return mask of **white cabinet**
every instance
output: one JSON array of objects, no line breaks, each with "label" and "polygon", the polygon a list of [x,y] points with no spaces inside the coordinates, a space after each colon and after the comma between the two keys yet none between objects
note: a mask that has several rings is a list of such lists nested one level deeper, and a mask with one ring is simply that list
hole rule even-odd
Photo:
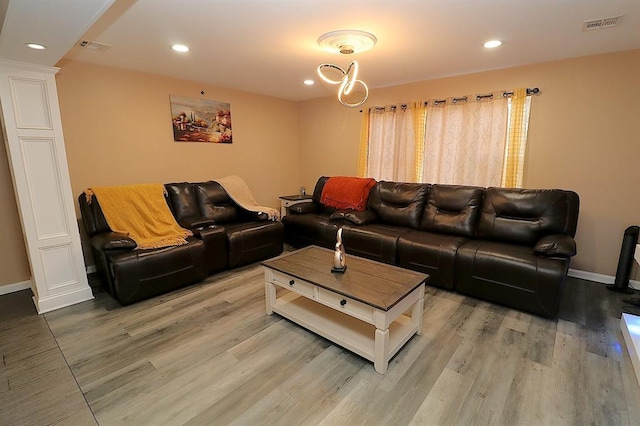
[{"label": "white cabinet", "polygon": [[69,175],[59,110],[55,76],[58,69],[8,61],[0,61],[0,96],[4,136],[32,277],[33,299],[39,314],[94,298],[86,276]]}]

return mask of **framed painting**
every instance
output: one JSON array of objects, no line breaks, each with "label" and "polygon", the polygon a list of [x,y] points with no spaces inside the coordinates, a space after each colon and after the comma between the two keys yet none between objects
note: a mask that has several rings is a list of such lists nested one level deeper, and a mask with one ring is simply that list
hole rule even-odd
[{"label": "framed painting", "polygon": [[182,96],[170,95],[170,102],[174,137],[174,141],[183,142],[232,143],[232,129],[230,107],[229,103],[215,101],[203,99],[190,98]]}]

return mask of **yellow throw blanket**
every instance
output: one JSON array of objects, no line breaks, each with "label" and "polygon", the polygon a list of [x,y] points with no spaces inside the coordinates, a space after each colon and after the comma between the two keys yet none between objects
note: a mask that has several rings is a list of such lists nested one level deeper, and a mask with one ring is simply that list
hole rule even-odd
[{"label": "yellow throw blanket", "polygon": [[267,213],[269,220],[275,221],[279,220],[280,212],[274,208],[259,205],[254,198],[252,193],[243,179],[237,176],[233,175],[227,177],[213,180],[221,185],[233,201],[246,210],[259,213]]},{"label": "yellow throw blanket", "polygon": [[142,184],[138,185],[111,186],[107,187],[93,187],[86,190],[85,194],[89,203],[93,194],[97,199],[106,220],[112,231],[126,234],[136,242],[139,249],[159,248],[187,244],[186,237],[191,236],[192,232],[179,226],[172,214],[164,197],[164,188],[162,184]]}]

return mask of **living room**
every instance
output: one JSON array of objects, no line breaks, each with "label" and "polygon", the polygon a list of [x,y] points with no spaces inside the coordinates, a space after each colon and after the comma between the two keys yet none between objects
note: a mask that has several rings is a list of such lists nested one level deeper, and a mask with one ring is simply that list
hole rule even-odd
[{"label": "living room", "polygon": [[[362,115],[361,108],[345,108],[336,101],[334,87],[327,88],[318,98],[295,101],[197,81],[76,60],[68,56],[58,63],[57,87],[71,187],[75,197],[90,186],[159,182],[200,181],[236,174],[244,178],[261,204],[278,207],[278,196],[296,193],[301,185],[311,189],[319,176],[355,176]],[[580,194],[580,215],[576,237],[578,255],[572,259],[570,276],[600,283],[613,283],[624,228],[636,224],[640,203],[628,190],[640,177],[636,163],[640,151],[632,124],[640,111],[640,87],[636,81],[640,66],[640,48],[637,36],[626,48],[602,53],[550,59],[546,61],[448,76],[373,88],[365,107],[513,89],[517,87],[540,87],[540,94],[533,96],[523,185],[528,188],[563,188]],[[171,94],[229,102],[233,111],[234,135],[233,144],[176,143],[171,132],[169,98]],[[6,153],[3,149],[0,155],[0,206],[3,220],[1,224],[4,245],[0,246],[0,289],[22,290],[28,287],[31,274]],[[585,19],[626,13],[623,24],[637,27],[638,9],[628,1],[604,8],[605,2],[593,2],[604,12],[593,16],[590,9],[578,15]],[[639,279],[635,268],[631,279]],[[185,61],[185,67],[198,65]],[[366,68],[360,70],[366,81]],[[285,54],[281,66],[287,67]],[[314,40],[321,34],[309,34]],[[88,267],[93,259],[86,257]]]}]

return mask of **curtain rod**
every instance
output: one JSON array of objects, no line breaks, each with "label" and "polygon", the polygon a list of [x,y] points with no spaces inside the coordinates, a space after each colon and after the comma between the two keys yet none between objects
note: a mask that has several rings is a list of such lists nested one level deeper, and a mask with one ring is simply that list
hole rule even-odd
[{"label": "curtain rod", "polygon": [[[538,94],[540,91],[540,89],[536,87],[534,88],[526,88],[526,95]],[[476,95],[475,97],[476,101],[487,98],[493,98],[493,94],[486,94],[484,95]],[[452,102],[455,103],[462,101],[469,101],[467,96],[462,97],[456,97],[452,98]],[[514,92],[505,91],[502,94],[503,97],[508,97],[513,96]],[[433,100],[433,103],[436,105],[446,102],[446,98],[442,100]],[[425,100],[424,104],[425,106],[429,103]]]},{"label": "curtain rod", "polygon": [[[526,88],[526,94],[528,95],[539,94],[541,90],[537,87],[532,88]],[[458,97],[452,98],[452,102],[456,103],[460,101],[468,101],[467,95],[462,97]],[[474,99],[478,100],[486,98],[492,98],[494,94],[487,94],[485,95],[476,95]],[[502,96],[505,97],[513,96],[514,92],[504,91]],[[445,103],[446,99],[441,100],[434,100],[433,102],[437,105],[441,103]],[[376,109],[385,109],[385,107],[369,107]],[[425,106],[429,103],[425,100],[424,104]],[[406,104],[401,104],[401,107],[406,107]],[[395,109],[395,105],[391,108]],[[364,112],[361,109],[360,112]]]}]

